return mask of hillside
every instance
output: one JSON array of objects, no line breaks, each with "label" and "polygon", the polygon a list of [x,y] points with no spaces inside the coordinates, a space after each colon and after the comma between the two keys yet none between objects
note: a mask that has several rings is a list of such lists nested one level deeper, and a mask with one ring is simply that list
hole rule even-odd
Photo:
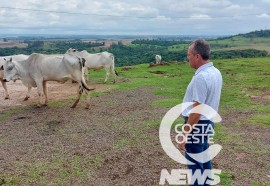
[{"label": "hillside", "polygon": [[235,50],[241,50],[254,49],[262,51],[267,51],[269,55],[270,53],[270,30],[262,30],[258,31],[255,31],[243,34],[239,34],[234,36],[227,37],[215,39],[210,41],[212,48],[214,51]]},{"label": "hillside", "polygon": [[257,31],[258,30],[244,34],[240,34],[237,36],[248,37],[252,37],[250,38],[258,37],[269,38],[270,36],[270,30],[261,30]]}]

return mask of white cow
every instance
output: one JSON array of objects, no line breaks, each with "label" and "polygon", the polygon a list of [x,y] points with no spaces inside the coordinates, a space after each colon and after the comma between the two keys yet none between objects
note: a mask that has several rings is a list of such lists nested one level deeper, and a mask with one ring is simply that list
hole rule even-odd
[{"label": "white cow", "polygon": [[94,90],[88,88],[83,75],[84,65],[85,60],[73,55],[65,54],[64,57],[45,55],[41,54],[33,53],[25,60],[17,62],[12,60],[12,58],[7,61],[4,66],[4,76],[3,80],[7,82],[13,79],[19,78],[25,86],[30,87],[38,87],[39,102],[39,106],[42,105],[42,92],[45,96],[45,102],[44,106],[48,104],[46,81],[55,81],[63,83],[70,79],[77,81],[79,85],[78,90],[78,95],[76,100],[72,106],[72,108],[75,108],[80,98],[83,91],[85,91],[87,95],[87,99],[86,108],[89,108],[90,104],[90,90]]},{"label": "white cow", "polygon": [[155,56],[156,64],[160,64],[161,62],[161,55],[157,55]]},{"label": "white cow", "polygon": [[[29,57],[28,55],[20,54],[19,55],[15,55],[9,56],[0,57],[0,80],[4,89],[5,89],[5,99],[9,99],[9,96],[6,84],[7,83],[3,81],[4,71],[3,64],[4,66],[5,60],[5,59],[12,58],[17,61],[19,61],[27,59]],[[28,92],[29,94],[29,91]]]},{"label": "white cow", "polygon": [[92,54],[88,53],[86,50],[80,51],[80,52],[73,48],[69,48],[66,53],[73,54],[74,54],[80,57],[85,58],[86,62],[85,63],[85,71],[84,73],[87,77],[87,81],[88,79],[88,69],[94,69],[99,70],[97,69],[105,68],[106,72],[106,76],[104,82],[107,82],[110,72],[114,75],[114,84],[116,80],[115,78],[117,74],[118,75],[116,71],[115,70],[114,56],[113,54],[108,52],[104,52]]}]

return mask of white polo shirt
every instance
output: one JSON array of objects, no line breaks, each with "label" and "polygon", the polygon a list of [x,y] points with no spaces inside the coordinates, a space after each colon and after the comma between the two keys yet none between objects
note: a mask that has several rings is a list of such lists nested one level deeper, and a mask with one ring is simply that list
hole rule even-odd
[{"label": "white polo shirt", "polygon": [[[222,85],[222,76],[220,72],[217,68],[214,67],[212,62],[210,62],[203,65],[196,70],[195,74],[192,79],[188,86],[184,97],[183,102],[193,102],[195,101],[202,104],[206,104],[211,107],[218,112],[218,109],[220,100]],[[191,107],[187,109],[181,114],[185,117],[189,117],[189,111],[193,108]],[[210,120],[204,116],[200,116],[200,120]]]}]

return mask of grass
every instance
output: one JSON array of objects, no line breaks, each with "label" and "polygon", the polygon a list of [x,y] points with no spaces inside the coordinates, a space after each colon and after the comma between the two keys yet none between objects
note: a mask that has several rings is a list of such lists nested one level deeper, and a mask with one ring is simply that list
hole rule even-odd
[{"label": "grass", "polygon": [[252,186],[270,186],[270,183],[263,183],[256,181],[255,180],[252,184]]},{"label": "grass", "polygon": [[231,133],[229,133],[228,134],[227,129],[224,125],[220,124],[215,124],[215,129],[214,127],[215,134],[214,138],[219,141],[224,142],[230,142],[235,141],[235,140],[237,136],[235,133],[235,135]]},{"label": "grass", "polygon": [[1,113],[0,117],[0,121],[6,120],[7,119],[13,115],[14,114],[18,112],[22,109],[24,108],[18,106],[14,108],[12,108],[6,112],[2,113]]},{"label": "grass", "polygon": [[222,172],[220,176],[221,182],[220,181],[221,185],[226,186],[232,186],[233,185],[232,181],[232,177],[229,173],[223,172]]},{"label": "grass", "polygon": [[[186,87],[188,83],[188,78],[192,76],[192,69],[190,69],[188,65],[179,63],[180,64],[172,64],[169,66],[164,66],[152,68],[148,68],[148,65],[144,64],[142,65],[138,65],[136,69],[131,72],[128,71],[124,72],[123,76],[130,79],[131,81],[124,83],[120,84],[117,90],[122,90],[133,89],[144,86],[155,87],[160,87],[154,90],[154,94],[159,95],[163,95],[170,99],[173,98],[178,99],[177,102],[175,99],[174,103],[179,103],[179,99],[179,95],[183,95]],[[181,78],[185,72],[189,72],[185,78]],[[155,74],[155,72],[161,72],[164,74]]]},{"label": "grass", "polygon": [[48,105],[50,107],[61,107],[65,105],[65,103],[61,101],[56,101],[52,102],[49,102]]},{"label": "grass", "polygon": [[270,126],[270,114],[269,109],[267,112],[266,109],[264,114],[260,114],[260,113],[250,117],[251,118],[249,118],[247,123],[250,123],[262,126],[262,127],[267,128]]},{"label": "grass", "polygon": [[124,138],[122,138],[118,140],[113,146],[114,149],[119,149],[125,147],[130,143],[128,139]]},{"label": "grass", "polygon": [[28,185],[70,185],[72,184],[71,180],[76,180],[77,184],[89,183],[91,176],[89,172],[89,167],[96,169],[102,166],[102,158],[98,153],[93,155],[89,155],[85,157],[80,157],[82,156],[75,155],[71,157],[64,157],[57,155],[52,155],[52,158],[49,160],[36,160],[35,162],[31,162],[17,161],[16,164],[16,172],[23,174],[11,175],[0,175],[3,178],[5,178],[5,186],[14,185],[23,185],[21,184]]}]

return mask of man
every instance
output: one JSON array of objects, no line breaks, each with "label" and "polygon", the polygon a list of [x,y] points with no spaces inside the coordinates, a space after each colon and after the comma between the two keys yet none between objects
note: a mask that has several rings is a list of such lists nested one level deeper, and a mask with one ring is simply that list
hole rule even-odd
[{"label": "man", "polygon": [[[183,102],[193,102],[193,108],[198,106],[201,104],[205,104],[211,107],[216,111],[218,111],[222,85],[222,78],[221,74],[219,70],[213,66],[213,63],[209,61],[210,51],[210,47],[206,40],[196,40],[191,43],[189,47],[187,56],[189,61],[192,68],[197,69],[191,81],[188,86],[184,97]],[[186,152],[186,158],[196,164],[194,165],[189,165],[188,168],[191,169],[193,174],[197,169],[201,170],[201,176],[206,169],[211,170],[212,166],[211,161],[205,163],[201,163],[189,157],[187,153],[192,153],[197,154],[206,150],[209,146],[208,140],[209,138],[209,134],[211,131],[206,134],[204,129],[211,127],[214,128],[214,123],[203,115],[196,113],[189,113],[192,108],[187,108],[182,114],[188,126],[191,126],[191,130],[189,127],[184,128],[183,134],[189,140],[179,144],[179,149]],[[200,135],[199,142],[193,138],[195,131],[196,127],[196,133],[205,134],[207,135]],[[195,181],[194,185],[199,185],[197,181]],[[186,136],[191,136],[189,138]]]}]

